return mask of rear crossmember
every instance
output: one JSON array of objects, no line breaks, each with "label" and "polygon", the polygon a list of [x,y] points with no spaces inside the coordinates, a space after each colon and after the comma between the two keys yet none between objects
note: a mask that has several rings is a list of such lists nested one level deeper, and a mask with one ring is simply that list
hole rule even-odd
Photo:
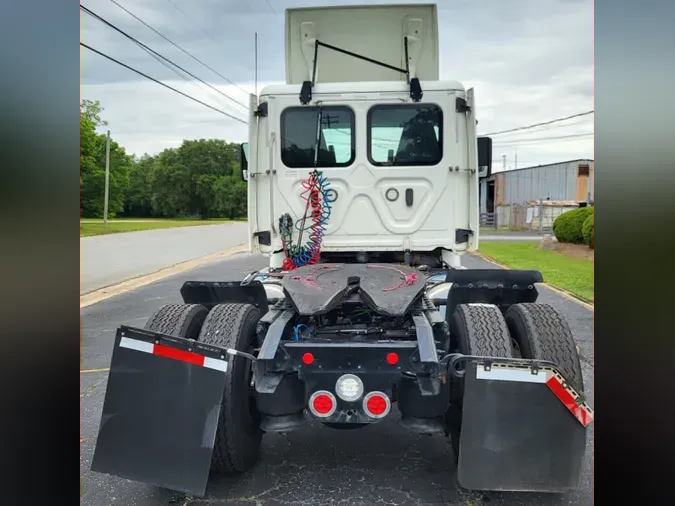
[{"label": "rear crossmember", "polygon": [[295,313],[290,309],[276,310],[272,309],[261,319],[262,343],[256,362],[256,389],[258,393],[272,394],[285,375],[291,372],[296,372],[302,376],[308,365],[302,359],[308,352],[317,360],[322,372],[333,371],[338,372],[346,368],[364,373],[373,372],[387,374],[386,357],[393,353],[398,356],[395,372],[400,376],[402,370],[414,372],[419,382],[420,394],[427,396],[438,395],[441,385],[441,372],[436,342],[431,325],[424,314],[413,315],[416,331],[416,341],[393,340],[370,342],[362,342],[351,340],[304,340],[296,342],[282,342],[283,332]]}]

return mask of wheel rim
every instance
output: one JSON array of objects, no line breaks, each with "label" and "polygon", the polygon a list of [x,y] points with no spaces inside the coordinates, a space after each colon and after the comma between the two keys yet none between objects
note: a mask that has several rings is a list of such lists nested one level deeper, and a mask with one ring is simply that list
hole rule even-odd
[{"label": "wheel rim", "polygon": [[517,340],[512,337],[511,339],[513,351],[513,358],[523,358],[521,348]]}]

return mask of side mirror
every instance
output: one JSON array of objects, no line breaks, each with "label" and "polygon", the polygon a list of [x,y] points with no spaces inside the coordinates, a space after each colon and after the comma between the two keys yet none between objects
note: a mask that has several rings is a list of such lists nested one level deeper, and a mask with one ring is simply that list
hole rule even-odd
[{"label": "side mirror", "polygon": [[488,137],[479,137],[477,140],[478,162],[478,170],[479,178],[489,177],[491,175],[492,153],[492,139]]},{"label": "side mirror", "polygon": [[242,143],[240,147],[240,174],[243,181],[248,182],[248,167],[249,147],[249,143]]}]

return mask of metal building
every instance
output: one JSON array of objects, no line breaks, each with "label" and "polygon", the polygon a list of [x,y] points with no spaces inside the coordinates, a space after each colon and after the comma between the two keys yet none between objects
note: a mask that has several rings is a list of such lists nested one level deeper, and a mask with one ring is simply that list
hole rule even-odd
[{"label": "metal building", "polygon": [[580,202],[592,202],[594,198],[594,161],[589,159],[577,159],[556,163],[498,172],[494,173],[480,181],[480,212],[482,217],[492,216],[503,225],[510,225],[515,222],[525,220],[517,217],[541,199],[552,205],[555,201],[562,208],[576,205]]},{"label": "metal building", "polygon": [[594,200],[594,161],[589,159],[578,159],[558,163],[497,172],[482,180],[480,184],[480,203],[481,213],[494,213],[496,207],[502,206],[519,205],[542,199],[547,200],[585,202]]}]

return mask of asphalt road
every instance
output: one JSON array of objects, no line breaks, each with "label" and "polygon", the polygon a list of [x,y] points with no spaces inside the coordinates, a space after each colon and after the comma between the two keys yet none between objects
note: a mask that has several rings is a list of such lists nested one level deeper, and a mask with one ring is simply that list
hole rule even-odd
[{"label": "asphalt road", "polygon": [[210,255],[248,242],[247,222],[233,222],[219,225],[191,226],[104,235],[81,238],[81,295],[85,293],[159,270],[183,262]]},{"label": "asphalt road", "polygon": [[[585,462],[582,489],[567,495],[505,493],[484,495],[463,491],[457,485],[449,441],[440,436],[419,436],[398,425],[394,415],[374,426],[354,431],[335,431],[315,423],[288,436],[268,435],[264,436],[261,460],[253,471],[239,477],[222,477],[211,480],[205,499],[198,500],[143,484],[94,473],[89,470],[104,397],[107,371],[81,373],[82,429],[82,449],[81,468],[84,505],[263,505],[299,505],[316,506],[325,504],[364,505],[389,505],[538,506],[561,505],[586,506],[592,504],[592,425]],[[142,326],[150,314],[163,304],[180,301],[179,288],[185,280],[240,279],[249,272],[265,265],[265,258],[239,253],[228,259],[205,265],[190,272],[160,281],[85,308],[81,311],[83,326],[83,370],[108,368],[115,330],[121,324]],[[593,377],[592,313],[583,307],[542,287],[539,301],[554,304],[568,320],[580,348],[587,396],[593,406]],[[487,268],[493,265],[472,257],[466,257],[463,264],[469,267]]]}]

